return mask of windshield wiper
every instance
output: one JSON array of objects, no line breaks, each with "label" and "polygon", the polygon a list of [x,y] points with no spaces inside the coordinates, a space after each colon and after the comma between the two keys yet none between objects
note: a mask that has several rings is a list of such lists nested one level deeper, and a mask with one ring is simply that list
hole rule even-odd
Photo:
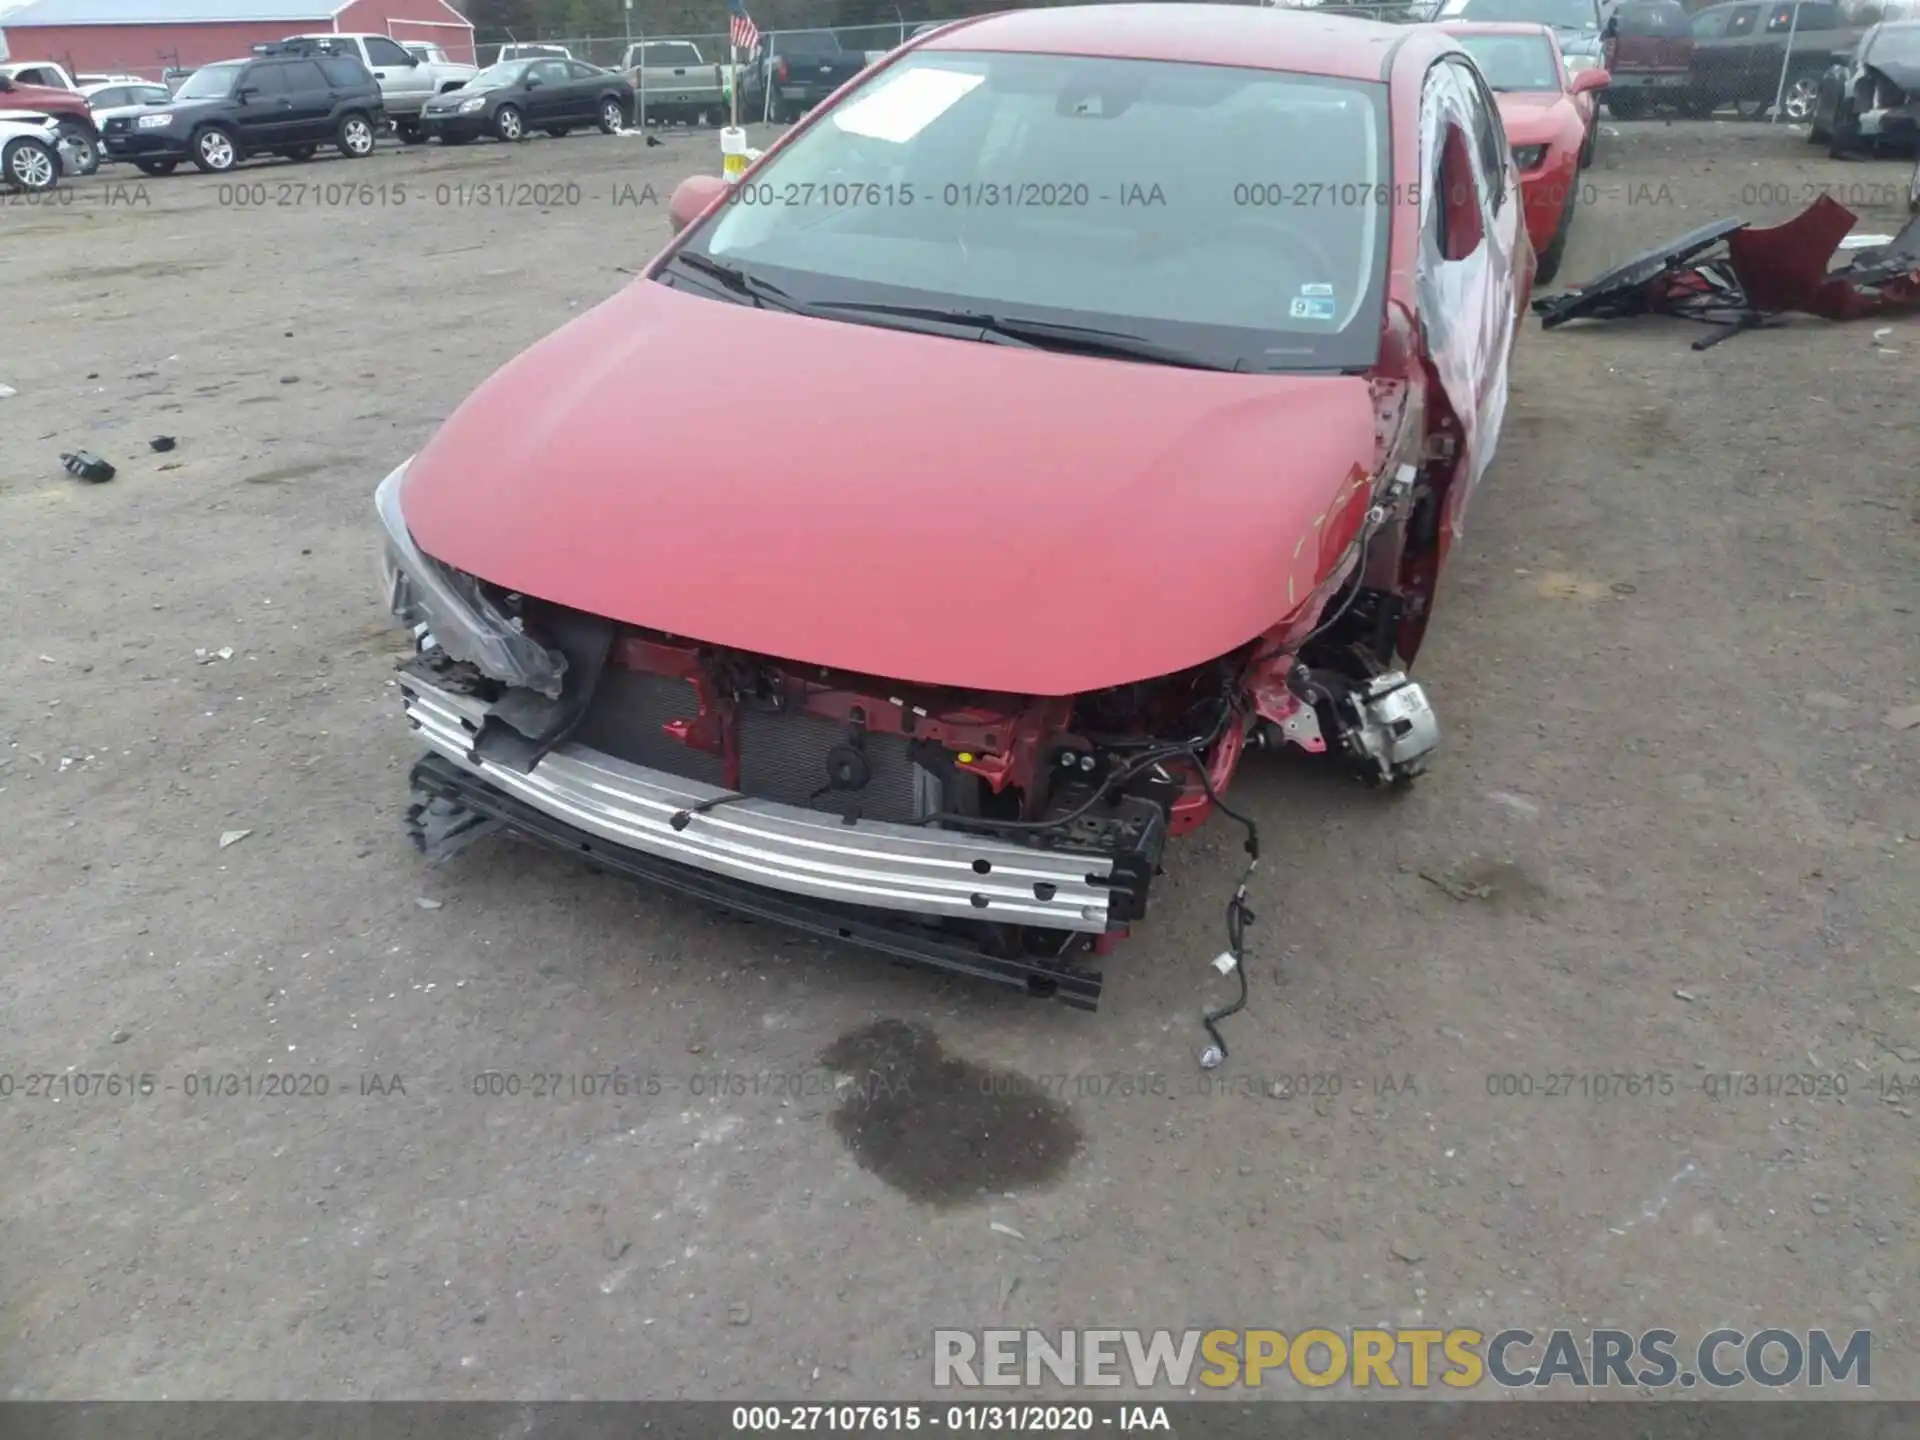
[{"label": "windshield wiper", "polygon": [[864,315],[934,323],[979,330],[984,341],[1060,352],[1133,359],[1180,367],[1224,371],[1240,370],[1240,361],[1225,362],[1124,332],[1030,318],[1001,316],[984,312],[870,302],[822,302],[813,307],[817,313]]},{"label": "windshield wiper", "polygon": [[806,308],[780,287],[733,264],[719,260],[702,252],[683,250],[675,252],[668,265],[681,264],[703,275],[718,281],[729,290],[745,297],[761,308],[774,308],[796,313],[806,313]]}]

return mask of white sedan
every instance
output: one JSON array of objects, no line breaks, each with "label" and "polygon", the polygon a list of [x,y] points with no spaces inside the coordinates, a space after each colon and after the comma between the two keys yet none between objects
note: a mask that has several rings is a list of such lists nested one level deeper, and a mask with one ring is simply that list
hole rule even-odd
[{"label": "white sedan", "polygon": [[0,188],[36,193],[53,190],[66,166],[73,164],[73,155],[64,153],[56,121],[50,116],[34,112],[0,111]]}]

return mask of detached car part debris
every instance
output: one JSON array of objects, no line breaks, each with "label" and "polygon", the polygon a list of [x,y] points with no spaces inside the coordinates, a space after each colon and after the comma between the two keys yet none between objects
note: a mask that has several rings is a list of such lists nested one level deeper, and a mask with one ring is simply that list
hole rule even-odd
[{"label": "detached car part debris", "polygon": [[[1643,314],[1661,314],[1718,324],[1727,328],[1694,344],[1700,350],[1788,313],[1803,313],[1839,322],[1920,308],[1920,217],[1914,218],[1889,244],[1843,252],[1842,243],[1859,219],[1853,212],[1823,194],[1801,214],[1778,226],[1757,228],[1736,220],[1721,220],[1640,255],[1575,290],[1532,302],[1546,329],[1577,319],[1611,319]],[[1831,268],[1837,253],[1850,255],[1847,265]]]},{"label": "detached car part debris", "polygon": [[86,451],[63,453],[60,457],[66,470],[75,476],[91,483],[102,483],[112,480],[117,472],[112,464]]}]

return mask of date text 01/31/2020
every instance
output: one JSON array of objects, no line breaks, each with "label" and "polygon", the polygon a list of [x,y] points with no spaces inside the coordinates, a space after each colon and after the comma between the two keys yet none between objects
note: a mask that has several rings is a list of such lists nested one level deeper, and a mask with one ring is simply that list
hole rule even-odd
[{"label": "date text 01/31/2020", "polygon": [[928,1405],[910,1404],[778,1404],[734,1406],[729,1429],[739,1437],[783,1433],[824,1433],[942,1431],[969,1434],[1032,1434],[1056,1437],[1063,1434],[1109,1431],[1172,1431],[1164,1406],[1125,1404],[1108,1405],[980,1404]]},{"label": "date text 01/31/2020", "polygon": [[[1080,181],[966,181],[936,185],[905,182],[758,182],[749,180],[737,183],[727,192],[726,204],[766,208],[907,208],[917,204],[945,208],[1085,208],[1096,205],[1166,208],[1171,202],[1159,182],[1134,181],[1096,187]],[[1419,185],[1278,181],[1235,184],[1230,193],[1231,204],[1243,208],[1342,208],[1419,202]]]}]

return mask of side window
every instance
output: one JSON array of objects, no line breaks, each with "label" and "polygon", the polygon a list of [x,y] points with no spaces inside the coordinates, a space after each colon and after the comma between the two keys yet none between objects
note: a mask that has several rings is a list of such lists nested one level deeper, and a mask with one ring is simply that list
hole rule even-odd
[{"label": "side window", "polygon": [[326,56],[319,58],[317,63],[330,88],[354,88],[362,83],[362,68],[354,61],[339,57]]},{"label": "side window", "polygon": [[117,107],[128,103],[128,92],[123,88],[108,88],[95,92],[89,99],[89,107],[100,108]]},{"label": "side window", "polygon": [[1442,144],[1438,169],[1439,202],[1434,209],[1440,225],[1439,249],[1445,261],[1464,261],[1478,248],[1483,237],[1482,206],[1472,162],[1469,137],[1456,124],[1448,122]]},{"label": "side window", "polygon": [[1753,31],[1758,14],[1757,7],[1743,6],[1731,12],[1726,34],[1730,38],[1736,38],[1749,34]]},{"label": "side window", "polygon": [[599,73],[594,66],[576,60],[565,62],[569,77],[575,80],[582,80],[590,78]]},{"label": "side window", "polygon": [[379,67],[397,66],[406,69],[411,58],[399,44],[385,37],[369,36],[363,40],[368,64]]},{"label": "side window", "polygon": [[1496,105],[1482,78],[1469,66],[1462,64],[1460,68],[1473,96],[1473,141],[1479,162],[1479,172],[1486,184],[1486,214],[1491,215],[1501,210],[1506,198],[1506,163],[1507,143]]},{"label": "side window", "polygon": [[252,66],[241,79],[241,88],[252,88],[257,98],[277,97],[285,94],[288,88],[282,65],[274,64]]},{"label": "side window", "polygon": [[554,60],[545,60],[537,63],[530,68],[530,76],[537,79],[544,85],[552,85],[564,83],[569,79],[565,62]]},{"label": "side window", "polygon": [[171,98],[171,92],[163,85],[144,87],[130,95],[130,103],[150,104],[167,103]]},{"label": "side window", "polygon": [[1821,4],[1802,4],[1798,25],[1800,31],[1827,30],[1838,28],[1837,14],[1831,7]]},{"label": "side window", "polygon": [[328,84],[318,64],[312,60],[298,60],[281,67],[288,89],[294,93],[307,94],[328,89]]},{"label": "side window", "polygon": [[1711,40],[1723,38],[1726,33],[1729,17],[1727,11],[1707,11],[1696,16],[1692,23],[1693,36],[1697,40]]}]

